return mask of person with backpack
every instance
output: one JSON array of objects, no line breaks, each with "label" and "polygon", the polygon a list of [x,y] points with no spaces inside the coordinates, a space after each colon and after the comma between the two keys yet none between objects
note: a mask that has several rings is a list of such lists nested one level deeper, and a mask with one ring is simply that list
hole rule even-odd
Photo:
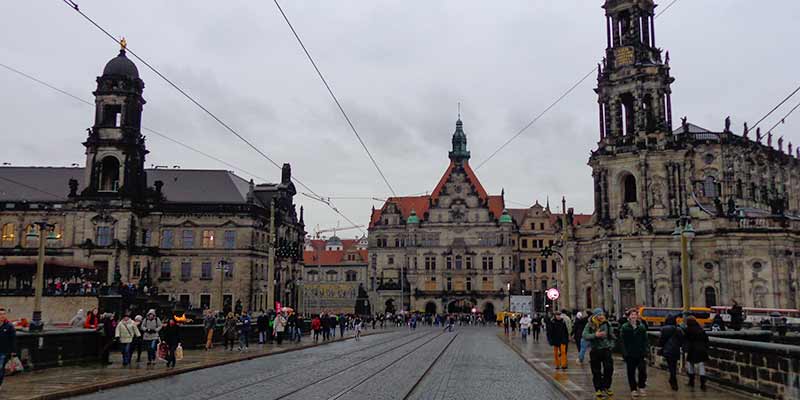
[{"label": "person with backpack", "polygon": [[689,378],[688,382],[688,386],[693,388],[695,383],[695,376],[699,374],[700,385],[700,389],[705,391],[707,378],[706,376],[704,363],[709,360],[708,351],[709,339],[705,331],[693,315],[686,318],[686,327],[684,349],[686,354],[687,372]]},{"label": "person with backpack", "polygon": [[630,389],[633,397],[641,396],[645,395],[646,382],[647,376],[647,365],[645,359],[648,352],[648,343],[647,328],[643,322],[639,320],[638,310],[632,309],[628,312],[627,322],[620,328],[620,334],[622,341],[623,358],[626,364],[627,376]]},{"label": "person with backpack", "polygon": [[613,398],[613,392],[611,388],[613,374],[613,363],[612,352],[615,343],[615,339],[611,325],[606,318],[605,313],[602,308],[598,308],[593,311],[592,316],[584,329],[582,337],[589,342],[590,349],[590,363],[592,374],[593,386],[595,390],[595,399]]},{"label": "person with backpack", "polygon": [[142,321],[140,326],[143,337],[144,344],[147,348],[148,366],[154,364],[156,359],[156,355],[159,338],[159,333],[161,330],[163,325],[161,320],[157,317],[154,309],[150,309],[146,315],[146,318]]},{"label": "person with backpack", "polygon": [[669,372],[669,383],[672,390],[678,391],[677,378],[677,366],[684,340],[684,330],[676,324],[676,315],[671,315],[665,318],[664,326],[661,328],[661,332],[658,344],[660,348],[659,352],[666,360]]}]

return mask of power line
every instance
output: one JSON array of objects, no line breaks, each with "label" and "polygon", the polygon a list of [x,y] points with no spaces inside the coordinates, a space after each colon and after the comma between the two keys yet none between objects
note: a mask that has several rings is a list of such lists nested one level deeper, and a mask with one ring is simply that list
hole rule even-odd
[{"label": "power line", "polygon": [[[129,53],[171,86],[187,99],[203,111],[232,134],[234,135],[279,169],[283,167],[277,163],[247,139],[226,123],[193,97],[164,75],[158,70],[128,47],[124,46],[125,50]],[[121,46],[123,44],[104,28],[79,9],[79,5],[72,0],[61,0],[68,6],[116,43]],[[292,180],[316,196],[321,200],[321,197],[305,184],[296,177],[292,177]],[[354,225],[358,225],[339,211],[328,202],[323,202],[346,220]]]},{"label": "power line", "polygon": [[771,127],[767,132],[768,133],[772,132],[777,126],[783,123],[785,123],[786,118],[787,118],[795,111],[799,108],[800,108],[800,103],[799,103],[793,107],[787,114]]},{"label": "power line", "polygon": [[394,196],[398,196],[395,191],[388,181],[386,177],[358,132],[325,78],[295,29],[280,5],[277,0],[274,0],[274,2],[302,49],[337,106],[350,128],[369,157],[372,163],[391,192]]},{"label": "power line", "polygon": [[767,118],[785,103],[797,93],[800,91],[800,86],[799,86],[772,109],[767,113],[759,120],[756,123],[753,127],[748,129],[754,129],[762,122]]},{"label": "power line", "polygon": [[[599,69],[595,67],[587,73],[552,103],[536,116],[514,135],[505,142],[497,149],[493,152],[474,169],[478,170],[513,141],[522,134],[548,112],[570,94],[587,79]],[[660,16],[675,4],[679,0],[674,0],[653,18],[657,18]]]}]

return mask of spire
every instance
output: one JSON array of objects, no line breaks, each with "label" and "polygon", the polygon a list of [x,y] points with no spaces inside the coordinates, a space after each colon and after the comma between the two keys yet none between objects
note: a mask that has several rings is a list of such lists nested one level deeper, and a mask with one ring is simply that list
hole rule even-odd
[{"label": "spire", "polygon": [[545,209],[549,212],[550,210],[549,195],[547,195],[546,200],[546,205]]},{"label": "spire", "polygon": [[452,149],[449,153],[449,158],[453,161],[467,161],[470,157],[470,153],[467,149],[467,139],[463,129],[463,124],[460,118],[460,110],[459,112],[459,117],[456,123],[456,128],[452,138]]}]

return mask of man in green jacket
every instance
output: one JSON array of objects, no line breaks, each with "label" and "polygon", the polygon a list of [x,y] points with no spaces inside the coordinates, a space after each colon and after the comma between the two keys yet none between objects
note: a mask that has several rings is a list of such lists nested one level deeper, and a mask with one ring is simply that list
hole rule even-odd
[{"label": "man in green jacket", "polygon": [[593,311],[593,315],[584,329],[582,338],[590,342],[591,349],[590,354],[590,363],[596,399],[608,399],[613,398],[613,392],[611,388],[613,372],[613,363],[612,352],[615,342],[612,327],[606,319],[605,314],[602,308],[598,308]]},{"label": "man in green jacket", "polygon": [[621,327],[620,334],[622,340],[623,350],[623,357],[626,364],[628,381],[633,397],[641,396],[645,395],[645,391],[647,375],[647,366],[645,359],[648,352],[648,343],[647,328],[644,321],[639,320],[639,315],[637,309],[631,309],[628,314],[628,321]]}]

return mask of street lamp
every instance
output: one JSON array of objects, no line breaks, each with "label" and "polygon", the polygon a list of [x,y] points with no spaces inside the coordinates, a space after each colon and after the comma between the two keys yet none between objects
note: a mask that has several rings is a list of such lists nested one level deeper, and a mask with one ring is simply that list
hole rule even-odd
[{"label": "street lamp", "polygon": [[224,314],[224,281],[226,273],[230,272],[230,267],[228,263],[224,260],[220,260],[217,266],[217,270],[221,271],[220,272],[220,297],[219,295],[220,303],[220,312]]},{"label": "street lamp", "polygon": [[510,287],[510,283],[511,282],[507,283],[507,287],[508,303],[508,311],[511,312],[511,298]]},{"label": "street lamp", "polygon": [[691,223],[691,217],[682,215],[676,223],[676,227],[673,236],[680,236],[681,256],[681,274],[682,296],[683,311],[685,316],[689,313],[690,307],[689,278],[689,265],[688,242],[696,235]]},{"label": "street lamp", "polygon": [[[29,239],[39,238],[38,248],[37,267],[35,286],[35,301],[33,310],[32,321],[29,327],[29,331],[41,331],[43,328],[43,323],[41,319],[42,312],[42,308],[41,304],[42,300],[44,282],[45,242],[47,240],[56,240],[57,236],[54,231],[55,225],[44,222],[33,222],[37,229],[29,231],[26,236]],[[42,235],[45,231],[49,232],[46,238]]]}]

